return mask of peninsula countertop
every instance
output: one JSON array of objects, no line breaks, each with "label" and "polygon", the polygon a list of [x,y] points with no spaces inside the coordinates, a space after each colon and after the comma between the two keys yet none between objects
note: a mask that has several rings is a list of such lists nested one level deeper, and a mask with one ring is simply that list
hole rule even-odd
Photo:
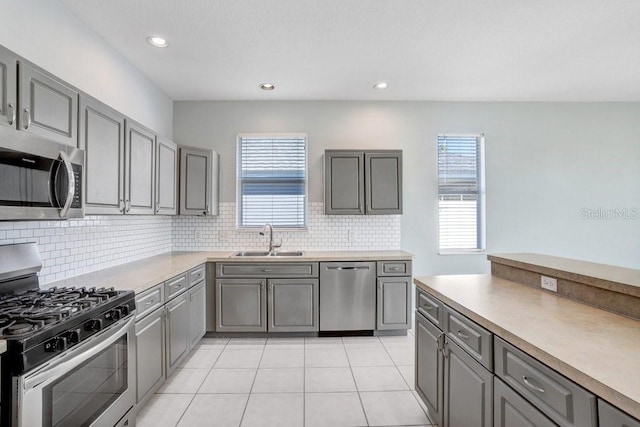
[{"label": "peninsula countertop", "polygon": [[270,263],[275,262],[312,262],[345,261],[365,261],[406,260],[414,258],[412,254],[404,251],[397,250],[383,251],[377,251],[303,251],[303,256],[249,256],[237,257],[233,255],[239,251],[217,251],[171,252],[116,266],[49,283],[46,287],[56,286],[61,287],[113,287],[118,290],[134,290],[137,294],[206,262]]},{"label": "peninsula countertop", "polygon": [[536,289],[490,275],[417,276],[413,282],[421,289],[429,293],[497,335],[503,338],[598,396],[617,406],[635,417],[640,419],[640,321],[618,315]]}]

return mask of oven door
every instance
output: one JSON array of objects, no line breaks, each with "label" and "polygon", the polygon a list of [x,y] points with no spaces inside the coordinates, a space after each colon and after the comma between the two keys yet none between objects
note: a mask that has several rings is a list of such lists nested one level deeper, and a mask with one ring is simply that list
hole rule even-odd
[{"label": "oven door", "polygon": [[17,387],[13,391],[18,393],[14,410],[16,415],[15,424],[26,427],[37,426],[49,427],[58,426],[114,426],[135,404],[135,330],[134,317],[130,316],[84,342],[37,371],[17,378]]}]

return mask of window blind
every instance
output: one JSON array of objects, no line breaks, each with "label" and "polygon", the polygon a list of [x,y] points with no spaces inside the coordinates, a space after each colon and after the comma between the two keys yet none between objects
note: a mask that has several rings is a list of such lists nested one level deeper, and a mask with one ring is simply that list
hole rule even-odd
[{"label": "window blind", "polygon": [[483,197],[482,172],[482,138],[477,136],[438,135],[438,196],[439,226],[439,248],[441,252],[454,251],[477,250],[483,249],[483,225],[484,221],[482,205]]},{"label": "window blind", "polygon": [[249,228],[260,227],[267,223],[280,228],[306,228],[307,194],[307,151],[306,136],[239,136],[238,141],[237,170],[238,199],[237,208],[237,226]]}]

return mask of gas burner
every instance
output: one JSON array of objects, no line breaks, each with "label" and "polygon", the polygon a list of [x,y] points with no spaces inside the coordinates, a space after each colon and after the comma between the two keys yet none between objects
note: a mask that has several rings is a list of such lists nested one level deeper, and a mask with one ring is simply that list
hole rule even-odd
[{"label": "gas burner", "polygon": [[36,329],[36,326],[32,324],[26,323],[16,323],[6,328],[6,333],[9,335],[20,335],[31,331]]}]

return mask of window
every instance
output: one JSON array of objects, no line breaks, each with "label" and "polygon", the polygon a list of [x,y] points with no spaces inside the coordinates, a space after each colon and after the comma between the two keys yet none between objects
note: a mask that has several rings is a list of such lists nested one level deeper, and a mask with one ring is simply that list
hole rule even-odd
[{"label": "window", "polygon": [[439,232],[439,253],[455,252],[471,252],[484,250],[484,141],[484,135],[438,135],[438,198]]},{"label": "window", "polygon": [[279,228],[305,229],[307,224],[307,134],[239,134],[237,144],[237,228],[257,228],[269,223]]}]

